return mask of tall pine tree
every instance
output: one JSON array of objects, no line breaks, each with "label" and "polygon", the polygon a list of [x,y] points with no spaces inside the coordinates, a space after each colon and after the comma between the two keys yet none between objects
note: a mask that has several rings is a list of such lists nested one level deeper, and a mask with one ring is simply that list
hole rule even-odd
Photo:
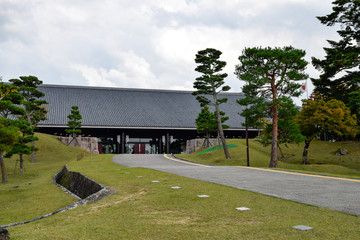
[{"label": "tall pine tree", "polygon": [[293,96],[299,96],[301,92],[299,90],[301,85],[296,83],[296,81],[303,80],[309,77],[304,73],[307,63],[303,58],[306,51],[295,49],[291,46],[282,48],[245,48],[242,54],[239,58],[240,64],[236,66],[235,73],[239,79],[246,82],[242,90],[245,95],[244,101],[240,102],[244,105],[258,105],[260,109],[264,108],[272,119],[272,140],[271,155],[269,167],[277,167],[278,127],[278,115],[279,99],[284,96],[290,97]]},{"label": "tall pine tree", "polygon": [[[39,85],[43,82],[34,76],[21,76],[20,79],[13,79],[9,80],[14,86],[18,87],[20,93],[24,98],[23,105],[25,109],[25,113],[24,120],[28,121],[32,129],[36,128],[39,122],[46,119],[47,110],[45,109],[44,105],[48,104],[44,99],[40,99],[46,95],[37,89]],[[31,162],[35,162],[35,141],[31,141],[31,145],[33,149],[31,157]],[[32,138],[35,139],[37,138]]]},{"label": "tall pine tree", "polygon": [[[331,47],[324,47],[325,53],[326,53],[325,58],[321,60],[314,57],[312,59],[312,63],[317,70],[321,71],[319,78],[315,79],[316,78],[311,79],[315,87],[314,92],[318,93],[323,97],[327,99],[333,98],[342,101],[350,107],[351,107],[350,93],[360,90],[360,0],[337,0],[333,2],[333,12],[325,16],[321,16],[317,17],[323,25],[330,26],[339,25],[340,29],[337,32],[341,38],[339,41],[327,40]],[[354,115],[357,112],[351,111]]]},{"label": "tall pine tree", "polygon": [[[202,107],[206,105],[213,105],[215,109],[217,120],[219,136],[222,143],[224,152],[226,159],[230,159],[231,158],[228,150],[223,130],[219,105],[223,103],[227,102],[227,98],[219,98],[218,94],[230,90],[230,86],[224,86],[224,80],[228,75],[225,73],[221,73],[227,62],[219,60],[222,53],[221,51],[211,48],[206,48],[208,49],[198,51],[196,55],[195,61],[198,65],[195,69],[197,72],[202,73],[202,76],[198,77],[194,83],[194,88],[197,89],[193,94],[199,102]],[[211,101],[208,97],[212,98]]]}]

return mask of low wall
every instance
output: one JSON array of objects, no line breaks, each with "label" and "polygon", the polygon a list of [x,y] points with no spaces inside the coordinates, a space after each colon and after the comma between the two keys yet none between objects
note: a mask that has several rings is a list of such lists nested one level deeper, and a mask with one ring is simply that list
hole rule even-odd
[{"label": "low wall", "polygon": [[61,209],[54,211],[54,212],[37,217],[31,220],[27,220],[20,222],[12,223],[4,225],[0,225],[0,240],[3,240],[1,233],[7,233],[1,229],[3,229],[11,227],[29,223],[40,220],[71,209],[73,209],[80,205],[89,204],[96,202],[106,197],[117,193],[117,190],[112,190],[105,187],[85,176],[77,172],[69,171],[65,165],[60,172],[59,172],[53,177],[53,181],[57,186],[61,187],[64,191],[68,193],[70,192],[72,195],[80,200]]},{"label": "low wall", "polygon": [[56,183],[62,186],[72,193],[79,197],[80,199],[84,199],[97,192],[104,188],[99,184],[85,176],[77,172],[73,172],[68,170],[66,166],[64,166],[60,172],[55,176],[55,179]]},{"label": "low wall", "polygon": [[[197,138],[199,139],[195,139],[187,140],[186,147],[186,154],[190,154],[197,151],[198,149],[202,148],[204,143],[205,139],[203,139]],[[214,146],[218,144],[218,139],[216,138],[210,138],[209,140],[211,144],[211,146]]]},{"label": "low wall", "polygon": [[[72,143],[72,146],[79,146],[89,152],[95,154],[99,154],[98,145],[98,139],[95,137],[77,137],[76,139],[78,144],[73,145]],[[72,138],[73,137],[57,137],[57,141],[58,140],[67,145],[71,142]],[[75,143],[77,142],[74,139]]]}]

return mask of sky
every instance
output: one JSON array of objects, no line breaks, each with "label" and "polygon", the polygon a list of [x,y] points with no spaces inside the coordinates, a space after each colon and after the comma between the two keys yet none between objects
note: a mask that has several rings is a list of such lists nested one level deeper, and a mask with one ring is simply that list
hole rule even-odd
[{"label": "sky", "polygon": [[[240,92],[244,83],[234,75],[235,65],[239,63],[238,58],[245,47],[275,47],[292,46],[306,51],[306,60],[310,62],[312,57],[323,58],[327,39],[337,39],[336,27],[328,27],[317,21],[316,16],[323,16],[332,12],[332,0],[258,0],[254,1],[232,0],[113,0],[0,0],[0,75],[4,81],[30,75],[36,76],[46,84],[156,89],[191,90],[196,77],[201,75],[195,71],[195,55],[200,49],[215,48],[222,52],[221,60],[228,62],[224,70],[228,75],[224,82],[231,87],[231,91]],[[306,71],[312,77],[317,77],[320,73],[309,64]],[[313,88],[309,80],[308,85],[310,94]],[[297,101],[302,98],[306,98],[305,92]]]}]

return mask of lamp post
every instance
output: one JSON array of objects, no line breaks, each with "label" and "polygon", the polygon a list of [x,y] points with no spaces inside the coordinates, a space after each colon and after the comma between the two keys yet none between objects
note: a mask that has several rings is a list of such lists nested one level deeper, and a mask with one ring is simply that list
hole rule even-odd
[{"label": "lamp post", "polygon": [[246,133],[246,146],[247,160],[247,164],[248,168],[250,166],[249,157],[249,151],[248,136],[248,127],[247,118],[245,117]]}]

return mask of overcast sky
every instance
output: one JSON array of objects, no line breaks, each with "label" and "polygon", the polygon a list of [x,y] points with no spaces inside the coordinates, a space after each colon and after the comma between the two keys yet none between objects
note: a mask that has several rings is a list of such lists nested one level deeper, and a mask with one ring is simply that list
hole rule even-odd
[{"label": "overcast sky", "polygon": [[[315,17],[331,14],[332,0],[256,0],[252,1],[234,0],[84,0],[0,0],[0,74],[4,81],[26,75],[34,75],[47,84],[56,84],[90,86],[112,86],[130,88],[142,88],[190,90],[195,79],[199,74],[193,70],[196,66],[194,59],[197,51],[210,47],[224,52],[221,59],[227,62],[225,70],[229,75],[225,82],[235,91],[241,91],[242,84],[233,73],[240,54],[245,47],[265,46],[280,47],[289,45],[305,50],[308,62],[314,56],[320,58],[324,56],[323,47],[327,44],[325,39],[337,39],[336,28],[323,26]],[[307,71],[310,77],[316,77],[320,74],[309,64]]]}]

